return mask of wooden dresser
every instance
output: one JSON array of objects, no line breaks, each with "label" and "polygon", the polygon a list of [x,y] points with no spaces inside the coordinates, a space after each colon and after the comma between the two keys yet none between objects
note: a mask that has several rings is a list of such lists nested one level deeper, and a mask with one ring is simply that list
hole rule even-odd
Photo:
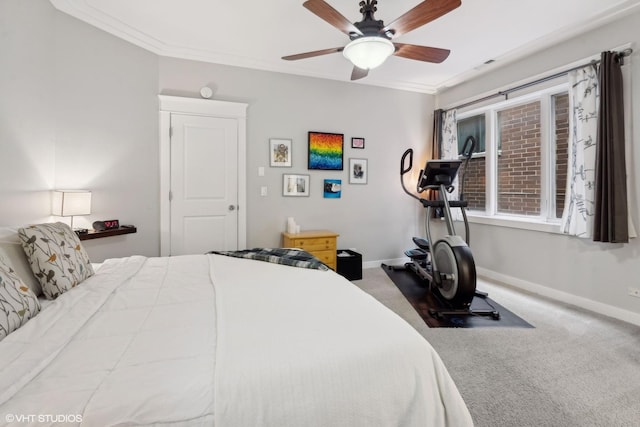
[{"label": "wooden dresser", "polygon": [[321,260],[321,261],[334,270],[336,270],[337,264],[336,253],[337,255],[337,238],[340,234],[326,230],[309,230],[294,234],[286,232],[282,232],[283,240],[283,247],[290,248],[298,248],[307,251]]}]

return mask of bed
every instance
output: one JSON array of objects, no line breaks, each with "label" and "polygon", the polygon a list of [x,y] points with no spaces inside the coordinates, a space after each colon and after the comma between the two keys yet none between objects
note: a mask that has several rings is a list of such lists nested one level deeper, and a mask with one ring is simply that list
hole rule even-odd
[{"label": "bed", "polygon": [[[75,425],[98,426],[142,425],[183,426],[469,426],[473,424],[468,410],[446,368],[429,343],[401,318],[335,272],[213,254],[169,257],[130,257],[106,260],[98,269],[87,267],[87,276],[45,303],[39,295],[40,311],[0,340],[0,420],[7,425]],[[18,276],[28,274],[18,251],[5,249],[16,240],[4,233],[0,261]],[[21,282],[23,287],[36,287],[29,277]],[[78,240],[76,250],[83,250]]]}]

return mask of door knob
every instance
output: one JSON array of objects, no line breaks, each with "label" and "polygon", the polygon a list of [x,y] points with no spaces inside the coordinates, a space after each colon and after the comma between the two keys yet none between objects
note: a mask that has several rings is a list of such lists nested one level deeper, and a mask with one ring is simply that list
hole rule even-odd
[{"label": "door knob", "polygon": [[228,206],[229,211],[233,211],[237,208],[236,207],[235,205],[229,205],[229,208]]}]

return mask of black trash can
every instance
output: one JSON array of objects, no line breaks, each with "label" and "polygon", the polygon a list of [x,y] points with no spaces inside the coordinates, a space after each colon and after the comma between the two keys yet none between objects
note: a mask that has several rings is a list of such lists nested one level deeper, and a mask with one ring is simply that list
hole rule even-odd
[{"label": "black trash can", "polygon": [[337,249],[337,273],[349,280],[362,280],[362,255],[351,250],[345,249],[341,250]]}]

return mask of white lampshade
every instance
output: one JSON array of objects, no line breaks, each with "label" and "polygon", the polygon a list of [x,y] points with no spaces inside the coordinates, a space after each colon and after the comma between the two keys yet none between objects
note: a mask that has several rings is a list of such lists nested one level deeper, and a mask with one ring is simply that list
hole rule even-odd
[{"label": "white lampshade", "polygon": [[52,214],[58,216],[64,216],[87,215],[91,214],[91,192],[83,190],[54,190],[52,196]]},{"label": "white lampshade", "polygon": [[363,69],[372,69],[377,67],[383,63],[388,57],[394,53],[395,47],[391,41],[383,37],[373,36],[371,37],[364,37],[358,38],[350,42],[343,50],[343,55],[353,63],[357,67]]}]

